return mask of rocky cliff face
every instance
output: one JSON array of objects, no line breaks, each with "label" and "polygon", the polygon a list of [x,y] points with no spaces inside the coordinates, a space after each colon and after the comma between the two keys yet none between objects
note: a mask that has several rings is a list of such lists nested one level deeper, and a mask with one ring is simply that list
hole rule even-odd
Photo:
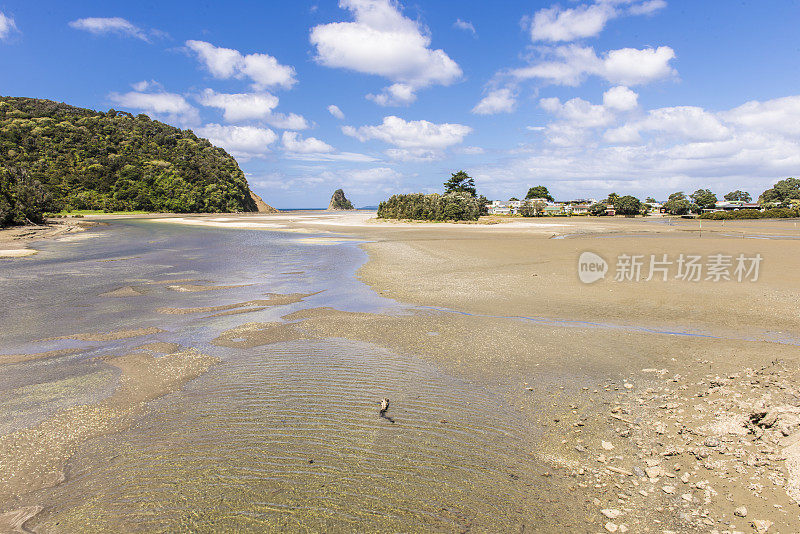
[{"label": "rocky cliff face", "polygon": [[355,209],[352,203],[346,198],[344,193],[342,189],[337,189],[334,193],[327,209],[329,211],[347,210],[351,210]]},{"label": "rocky cliff face", "polygon": [[258,195],[251,191],[250,190],[250,195],[252,199],[255,203],[258,213],[279,213],[279,210],[265,203],[262,198]]}]

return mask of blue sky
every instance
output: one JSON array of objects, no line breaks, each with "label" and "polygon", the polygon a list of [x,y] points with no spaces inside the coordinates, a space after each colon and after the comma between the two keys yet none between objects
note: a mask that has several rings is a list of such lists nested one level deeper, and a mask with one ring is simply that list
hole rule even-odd
[{"label": "blue sky", "polygon": [[479,191],[494,200],[523,195],[530,185],[546,184],[557,198],[603,197],[610,192],[664,198],[673,191],[710,187],[719,195],[741,187],[756,196],[779,178],[800,175],[800,45],[795,38],[800,6],[796,1],[751,2],[654,0],[613,0],[548,2],[343,0],[283,2],[0,2],[0,94],[46,98],[95,109],[113,108],[145,113],[208,138],[236,156],[253,189],[274,206],[286,208],[325,206],[333,190],[341,186],[356,205],[371,205],[395,192],[438,191],[449,173],[465,168],[475,178]]}]

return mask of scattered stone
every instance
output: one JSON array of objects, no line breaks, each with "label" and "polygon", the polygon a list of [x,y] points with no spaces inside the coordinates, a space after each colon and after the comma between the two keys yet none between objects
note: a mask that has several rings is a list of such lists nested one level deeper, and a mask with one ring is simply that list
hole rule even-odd
[{"label": "scattered stone", "polygon": [[621,511],[617,509],[603,509],[600,511],[606,518],[611,519],[615,519],[621,515]]},{"label": "scattered stone", "polygon": [[607,522],[604,526],[605,529],[609,532],[613,533],[617,532],[619,528],[618,525],[612,522]]},{"label": "scattered stone", "polygon": [[614,449],[614,445],[611,443],[607,441],[601,441],[601,447],[605,450],[609,451]]},{"label": "scattered stone", "polygon": [[744,506],[739,506],[741,507],[737,507],[734,511],[734,515],[740,517],[746,517],[747,515],[747,508]]},{"label": "scattered stone", "polygon": [[662,491],[667,494],[674,494],[675,492],[675,487],[670,485],[666,485],[661,487]]},{"label": "scattered stone", "polygon": [[753,520],[752,523],[753,528],[759,533],[766,533],[769,529],[772,526],[773,522],[768,520]]}]

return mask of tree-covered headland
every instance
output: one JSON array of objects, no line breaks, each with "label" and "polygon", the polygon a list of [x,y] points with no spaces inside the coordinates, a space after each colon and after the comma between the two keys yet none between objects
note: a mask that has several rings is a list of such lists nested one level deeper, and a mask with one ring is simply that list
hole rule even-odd
[{"label": "tree-covered headland", "polygon": [[11,97],[0,97],[0,225],[40,222],[43,212],[84,209],[112,211],[143,210],[157,212],[233,212],[256,211],[245,176],[232,156],[189,130],[183,130],[151,119],[147,116],[112,110],[100,112],[42,99]]}]

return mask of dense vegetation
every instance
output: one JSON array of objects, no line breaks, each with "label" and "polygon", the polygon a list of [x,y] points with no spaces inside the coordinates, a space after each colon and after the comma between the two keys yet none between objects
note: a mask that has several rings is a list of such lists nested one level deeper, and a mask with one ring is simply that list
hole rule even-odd
[{"label": "dense vegetation", "polygon": [[477,198],[465,193],[427,194],[419,193],[415,194],[404,194],[394,195],[387,200],[380,203],[377,214],[381,218],[427,220],[441,221],[450,220],[476,220],[480,217],[482,207]]},{"label": "dense vegetation", "polygon": [[43,222],[45,212],[59,209],[59,204],[53,200],[52,196],[38,181],[31,178],[25,172],[18,168],[10,168],[0,167],[0,227],[35,223],[39,224]]},{"label": "dense vegetation", "polygon": [[[0,97],[0,166],[3,170],[0,209],[7,213],[34,212],[53,209],[140,210],[163,212],[232,212],[256,210],[246,179],[235,160],[223,150],[198,137],[190,130],[183,130],[152,120],[148,116],[116,111],[98,112],[41,99]],[[46,207],[37,203],[49,196],[52,200]],[[40,190],[38,194],[29,194],[31,190]],[[10,218],[19,222],[19,215]]]},{"label": "dense vegetation", "polygon": [[444,182],[445,194],[406,194],[394,195],[387,200],[380,203],[378,208],[377,217],[382,218],[424,220],[440,221],[453,220],[476,220],[482,215],[486,214],[488,200],[483,196],[477,196],[474,180],[465,171],[460,171],[451,174],[450,178]]},{"label": "dense vegetation", "polygon": [[723,211],[707,212],[700,215],[700,218],[705,219],[718,220],[741,219],[781,218],[793,218],[800,217],[800,210],[789,208],[772,208],[762,211],[755,209],[743,209],[732,211]]}]

